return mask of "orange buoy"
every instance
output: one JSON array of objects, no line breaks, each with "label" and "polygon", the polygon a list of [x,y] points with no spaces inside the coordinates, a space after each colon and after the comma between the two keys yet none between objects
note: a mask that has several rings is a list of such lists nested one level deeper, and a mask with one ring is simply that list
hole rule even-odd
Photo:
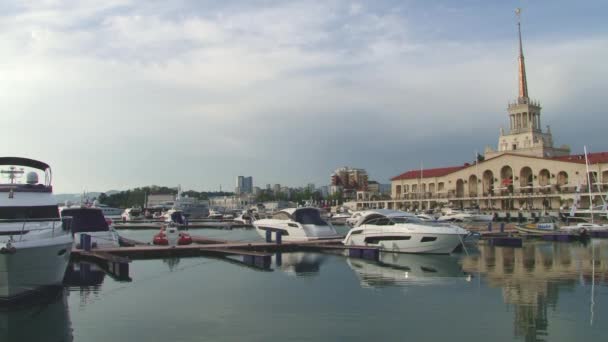
[{"label": "orange buoy", "polygon": [[168,245],[168,240],[166,236],[163,232],[159,232],[161,233],[156,234],[153,239],[153,244],[156,245]]},{"label": "orange buoy", "polygon": [[192,239],[189,234],[185,233],[179,233],[178,245],[188,245],[193,243]]}]

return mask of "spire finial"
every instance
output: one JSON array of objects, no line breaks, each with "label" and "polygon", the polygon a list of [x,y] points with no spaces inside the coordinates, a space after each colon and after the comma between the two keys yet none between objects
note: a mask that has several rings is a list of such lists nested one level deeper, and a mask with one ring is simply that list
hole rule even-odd
[{"label": "spire finial", "polygon": [[516,8],[515,13],[517,17],[519,44],[519,55],[518,59],[519,65],[519,98],[527,100],[528,98],[528,93],[526,76],[524,59],[521,32],[521,8]]}]

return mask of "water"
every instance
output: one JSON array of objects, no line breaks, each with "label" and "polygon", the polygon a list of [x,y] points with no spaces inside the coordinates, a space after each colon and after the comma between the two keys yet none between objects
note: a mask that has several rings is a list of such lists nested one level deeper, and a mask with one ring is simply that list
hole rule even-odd
[{"label": "water", "polygon": [[[605,341],[608,321],[608,240],[594,240],[587,244],[573,243],[531,242],[518,249],[481,245],[469,255],[433,256],[386,254],[379,263],[330,254],[302,253],[282,254],[282,266],[272,265],[273,271],[263,271],[216,259],[198,258],[134,261],[130,266],[131,282],[117,282],[91,265],[72,265],[74,270],[64,293],[34,305],[0,311],[0,341],[266,341],[270,340],[283,341],[490,340]],[[258,239],[255,232],[243,230],[226,231],[200,230],[193,234],[236,240]],[[132,238],[151,239],[153,231],[126,231],[120,233]]]}]

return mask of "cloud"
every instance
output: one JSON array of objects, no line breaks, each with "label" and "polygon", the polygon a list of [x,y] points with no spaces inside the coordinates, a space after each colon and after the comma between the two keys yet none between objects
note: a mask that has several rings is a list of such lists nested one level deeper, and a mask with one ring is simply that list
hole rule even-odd
[{"label": "cloud", "polygon": [[[506,124],[506,103],[516,96],[516,52],[513,37],[490,40],[464,37],[437,39],[433,27],[450,30],[450,22],[424,23],[428,7],[419,11],[417,3],[311,1],[244,3],[233,0],[224,4],[185,1],[180,3],[118,1],[30,2],[7,9],[0,20],[0,106],[11,109],[2,114],[6,132],[0,137],[2,155],[26,155],[49,161],[56,169],[56,185],[62,191],[99,190],[130,187],[155,183],[205,189],[232,186],[236,174],[253,175],[256,183],[304,184],[308,182],[327,183],[330,171],[341,165],[364,167],[382,182],[408,168],[417,168],[421,160],[427,165],[441,166],[469,160],[473,150],[496,144],[498,126]],[[607,39],[602,32],[581,37],[547,41],[541,36],[525,41],[531,94],[542,101],[544,122],[583,128],[582,122],[569,122],[571,115],[594,121],[605,106],[601,89],[606,89],[608,71],[602,61],[608,57]],[[552,125],[557,143],[579,143],[581,138],[567,129]],[[587,136],[600,149],[599,132]]]}]

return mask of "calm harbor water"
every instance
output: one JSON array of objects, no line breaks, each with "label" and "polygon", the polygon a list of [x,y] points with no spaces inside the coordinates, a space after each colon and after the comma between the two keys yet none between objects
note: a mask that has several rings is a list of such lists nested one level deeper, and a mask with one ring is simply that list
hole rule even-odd
[{"label": "calm harbor water", "polygon": [[[263,271],[218,259],[198,258],[134,261],[130,267],[131,282],[117,282],[90,264],[72,265],[63,294],[37,303],[0,311],[0,341],[269,341],[323,341],[418,340],[490,340],[605,341],[608,330],[608,240],[593,240],[586,244],[576,243],[531,242],[518,249],[482,245],[466,254],[436,256],[385,254],[376,262],[330,254],[302,253],[283,254],[281,266],[272,265],[272,271]],[[194,234],[237,240],[258,239],[252,230],[198,230]],[[122,235],[143,240],[150,240],[155,231],[122,231]]]}]

